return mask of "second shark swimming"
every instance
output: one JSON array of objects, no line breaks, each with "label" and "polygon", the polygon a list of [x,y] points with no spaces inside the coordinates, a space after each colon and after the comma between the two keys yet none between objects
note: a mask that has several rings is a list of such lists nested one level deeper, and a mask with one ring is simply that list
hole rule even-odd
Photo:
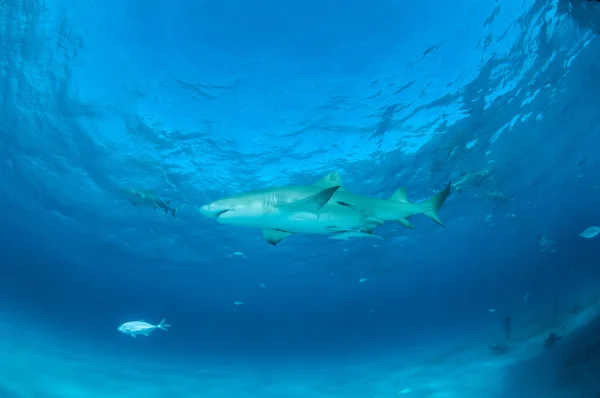
[{"label": "second shark swimming", "polygon": [[417,203],[408,202],[405,188],[400,188],[387,200],[362,196],[348,192],[343,188],[341,178],[338,172],[334,171],[312,185],[304,186],[286,186],[260,189],[226,198],[204,205],[199,209],[202,214],[223,224],[242,226],[262,229],[265,240],[274,246],[287,237],[296,233],[317,234],[326,234],[333,239],[345,239],[359,237],[382,238],[373,234],[374,229],[386,221],[395,221],[408,228],[415,228],[410,219],[413,215],[422,214],[443,226],[438,214],[450,192],[450,184],[427,200]]},{"label": "second shark swimming", "polygon": [[165,213],[170,214],[175,218],[178,209],[173,207],[170,205],[171,201],[169,200],[165,200],[155,195],[153,191],[141,190],[134,189],[130,188],[123,188],[119,190],[123,196],[130,201],[133,206],[141,205],[149,207],[155,210],[160,208],[164,210]]}]

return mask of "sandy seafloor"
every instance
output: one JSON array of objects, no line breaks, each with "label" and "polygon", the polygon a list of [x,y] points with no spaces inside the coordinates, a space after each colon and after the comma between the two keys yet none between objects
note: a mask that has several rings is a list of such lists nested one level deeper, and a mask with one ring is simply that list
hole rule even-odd
[{"label": "sandy seafloor", "polygon": [[[34,398],[203,397],[272,398],[279,397],[380,398],[401,396],[418,398],[525,397],[596,398],[600,392],[600,294],[594,292],[578,299],[584,310],[575,312],[568,308],[553,314],[538,314],[515,330],[510,342],[510,353],[499,356],[492,355],[487,347],[494,343],[505,343],[500,329],[497,334],[482,333],[480,340],[472,338],[443,347],[420,348],[409,354],[405,350],[369,358],[343,359],[288,360],[271,362],[257,359],[244,364],[227,365],[209,358],[199,358],[197,363],[176,364],[169,360],[152,362],[145,358],[127,358],[63,339],[44,333],[27,323],[5,316],[1,320],[0,398]],[[548,349],[542,344],[551,331],[564,338]]]}]

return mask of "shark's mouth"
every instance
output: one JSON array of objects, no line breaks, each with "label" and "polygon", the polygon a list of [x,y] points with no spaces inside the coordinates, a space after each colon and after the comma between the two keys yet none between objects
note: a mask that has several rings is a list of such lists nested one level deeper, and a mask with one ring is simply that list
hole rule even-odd
[{"label": "shark's mouth", "polygon": [[226,210],[224,210],[219,212],[214,215],[215,219],[217,219],[224,214],[232,210],[228,209]]}]

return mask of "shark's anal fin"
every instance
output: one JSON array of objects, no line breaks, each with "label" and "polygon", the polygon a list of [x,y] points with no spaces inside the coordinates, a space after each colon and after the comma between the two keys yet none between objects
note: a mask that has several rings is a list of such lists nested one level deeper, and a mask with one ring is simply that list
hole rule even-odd
[{"label": "shark's anal fin", "polygon": [[414,224],[410,221],[408,217],[404,217],[406,218],[400,218],[396,221],[400,224],[405,227],[410,229],[414,229],[415,228]]},{"label": "shark's anal fin", "polygon": [[335,186],[333,187],[327,188],[313,195],[306,198],[289,204],[283,205],[279,207],[281,211],[290,212],[318,213],[321,208],[330,200],[333,195],[339,188],[339,186]]},{"label": "shark's anal fin", "polygon": [[380,219],[373,217],[369,217],[364,220],[365,223],[380,225],[383,225],[384,223],[384,221]]},{"label": "shark's anal fin", "polygon": [[363,226],[361,229],[361,231],[371,234],[377,227],[384,224],[384,221],[381,220],[374,217],[367,217],[363,222]]},{"label": "shark's anal fin", "polygon": [[289,236],[293,233],[278,230],[274,229],[263,229],[263,235],[265,239],[269,244],[273,245],[277,245],[280,241]]},{"label": "shark's anal fin", "polygon": [[342,180],[340,175],[338,171],[333,171],[318,181],[311,185],[326,188],[337,186],[339,187],[339,191],[345,191],[343,187]]}]

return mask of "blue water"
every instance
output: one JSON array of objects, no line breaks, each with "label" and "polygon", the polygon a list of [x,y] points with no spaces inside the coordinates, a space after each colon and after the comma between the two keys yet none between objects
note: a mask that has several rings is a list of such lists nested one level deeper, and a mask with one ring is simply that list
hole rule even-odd
[{"label": "blue water", "polygon": [[[578,236],[585,228],[600,224],[600,39],[600,6],[579,0],[432,1],[420,2],[341,0],[297,1],[243,0],[3,0],[0,4],[0,210],[2,225],[0,276],[0,398],[151,397],[320,398],[597,397],[600,276],[598,240]],[[199,213],[199,206],[231,195],[271,186],[309,185],[338,169],[348,192],[387,200],[398,187],[407,186],[409,201],[422,201],[451,182],[454,190],[439,213],[445,228],[420,215],[412,217],[413,231],[391,221],[374,230],[382,239],[333,240],[321,235],[294,235],[275,246],[267,244],[260,230],[219,224]],[[177,216],[127,201],[120,189],[150,190],[177,208]],[[121,323],[143,319],[155,325],[165,317],[172,328],[133,338],[117,331]],[[541,343],[551,331],[564,338],[550,350]],[[494,357],[489,344],[509,344],[510,353]],[[513,339],[506,343],[501,321],[510,316]],[[587,356],[568,362],[579,347],[588,347]]]}]

